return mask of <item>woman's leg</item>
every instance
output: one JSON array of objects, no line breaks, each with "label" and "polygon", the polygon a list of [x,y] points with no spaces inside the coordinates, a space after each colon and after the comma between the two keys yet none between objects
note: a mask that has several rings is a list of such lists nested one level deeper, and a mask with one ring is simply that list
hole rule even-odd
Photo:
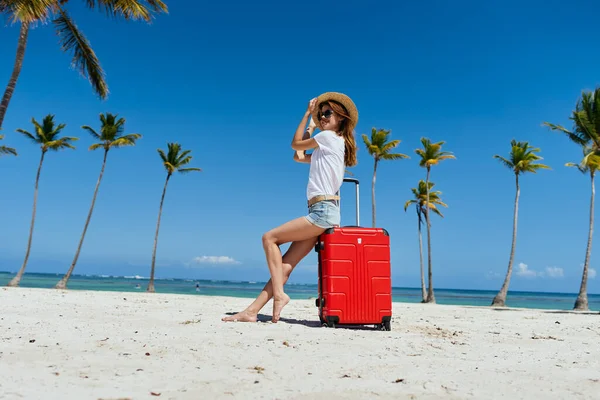
[{"label": "woman's leg", "polygon": [[271,230],[263,235],[263,246],[271,275],[273,291],[273,309],[272,322],[276,323],[279,319],[281,311],[290,300],[289,296],[284,291],[284,279],[281,253],[278,245],[290,242],[302,240],[319,236],[325,229],[317,226],[308,221],[305,217],[299,217],[280,226]]},{"label": "woman's leg", "polygon": [[[282,258],[282,262],[284,277],[284,285],[291,273],[296,266],[314,247],[317,237],[313,237],[305,240],[297,241],[293,242]],[[256,322],[257,316],[260,311],[273,296],[272,280],[270,279],[256,299],[243,311],[234,315],[222,318],[223,321]]]}]

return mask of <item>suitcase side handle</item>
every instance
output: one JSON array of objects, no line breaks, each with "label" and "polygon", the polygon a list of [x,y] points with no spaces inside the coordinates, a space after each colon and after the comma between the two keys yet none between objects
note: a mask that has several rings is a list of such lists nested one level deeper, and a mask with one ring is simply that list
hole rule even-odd
[{"label": "suitcase side handle", "polygon": [[[344,176],[343,181],[344,182],[350,182],[355,184],[356,202],[356,227],[360,227],[359,203],[359,180],[355,178],[345,177]],[[340,201],[340,205],[341,207],[341,203]]]}]

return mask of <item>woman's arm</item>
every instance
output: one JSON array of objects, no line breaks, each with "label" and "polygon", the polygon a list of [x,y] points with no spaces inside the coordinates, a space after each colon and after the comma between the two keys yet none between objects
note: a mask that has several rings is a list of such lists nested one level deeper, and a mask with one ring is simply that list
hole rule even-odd
[{"label": "woman's arm", "polygon": [[[292,141],[291,145],[294,150],[299,151],[303,151],[318,147],[318,145],[314,138],[310,137],[315,127],[310,127],[305,130],[304,128],[306,124],[309,117],[316,106],[317,98],[313,98],[309,103],[307,110],[304,115],[298,126]],[[309,137],[305,139],[305,133],[307,133]]]},{"label": "woman's arm", "polygon": [[[294,153],[294,160],[298,162],[305,163],[311,163],[311,154],[306,155],[306,150],[296,150]],[[311,117],[308,127],[303,134],[302,141],[310,138],[316,127],[316,125]]]},{"label": "woman's arm", "polygon": [[295,152],[294,155],[294,161],[301,163],[305,163],[310,164],[311,162],[311,154],[301,154],[304,152]]}]

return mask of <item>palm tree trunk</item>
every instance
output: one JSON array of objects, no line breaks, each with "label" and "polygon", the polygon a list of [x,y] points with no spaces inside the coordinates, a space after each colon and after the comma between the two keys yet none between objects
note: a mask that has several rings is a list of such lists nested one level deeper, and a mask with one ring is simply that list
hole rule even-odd
[{"label": "palm tree trunk", "polygon": [[378,160],[375,157],[374,165],[374,169],[372,183],[372,227],[375,228],[376,226],[376,208],[375,193],[376,173]]},{"label": "palm tree trunk", "polygon": [[42,153],[36,177],[34,193],[33,208],[28,243],[25,258],[21,267],[16,276],[9,282],[7,286],[11,287],[15,287],[19,286],[22,277],[26,268],[26,267],[30,253],[34,228],[35,219],[37,204],[37,200],[39,181],[43,162],[46,150],[42,150]]},{"label": "palm tree trunk", "polygon": [[422,222],[422,218],[420,209],[420,205],[417,204],[418,226],[419,245],[420,265],[421,281],[422,299],[422,303],[426,302],[427,297],[427,293],[425,283],[424,269],[423,254],[422,235],[421,228]]},{"label": "palm tree trunk", "polygon": [[590,308],[588,306],[587,285],[589,263],[591,255],[592,239],[593,235],[594,215],[595,190],[594,181],[594,171],[591,171],[591,195],[590,212],[589,227],[588,240],[581,284],[579,293],[574,306],[574,310],[579,310],[586,311]]},{"label": "palm tree trunk", "polygon": [[21,71],[22,65],[24,59],[28,36],[29,26],[27,23],[22,23],[21,26],[15,61],[12,73],[0,103],[0,128],[1,130],[6,112],[17,83]]},{"label": "palm tree trunk", "polygon": [[77,262],[89,224],[91,219],[95,204],[96,199],[105,168],[107,158],[108,150],[105,150],[104,155],[102,167],[100,173],[95,189],[90,209],[85,223],[83,232],[81,236],[77,250],[72,263],[69,269],[65,275],[55,286],[56,289],[67,289],[67,283],[71,276]]},{"label": "palm tree trunk", "polygon": [[153,253],[152,258],[151,271],[149,283],[147,289],[148,292],[155,292],[154,284],[155,266],[156,253],[159,230],[162,212],[163,204],[166,192],[169,179],[170,179],[171,173],[168,173],[167,176],[164,187],[160,203],[159,211],[154,242]]},{"label": "palm tree trunk", "polygon": [[507,273],[505,279],[501,288],[497,295],[494,298],[492,302],[492,306],[499,307],[504,307],[505,305],[507,294],[508,289],[512,273],[514,256],[516,244],[517,231],[518,213],[518,204],[520,192],[519,182],[518,178],[518,174],[515,174],[516,178],[516,192],[514,208],[513,225],[512,242]]},{"label": "palm tree trunk", "polygon": [[436,303],[435,297],[433,289],[432,278],[432,270],[431,249],[430,230],[429,207],[429,186],[430,168],[428,165],[427,169],[426,184],[426,200],[427,202],[425,208],[426,220],[427,234],[428,256],[428,292],[427,296],[426,303]]}]

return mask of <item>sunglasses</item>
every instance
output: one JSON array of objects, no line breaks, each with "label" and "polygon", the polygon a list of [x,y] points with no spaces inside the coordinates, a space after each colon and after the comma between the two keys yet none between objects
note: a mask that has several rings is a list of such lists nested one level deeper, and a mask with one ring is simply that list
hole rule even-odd
[{"label": "sunglasses", "polygon": [[331,110],[327,110],[324,112],[320,113],[322,117],[329,118],[334,112]]}]

